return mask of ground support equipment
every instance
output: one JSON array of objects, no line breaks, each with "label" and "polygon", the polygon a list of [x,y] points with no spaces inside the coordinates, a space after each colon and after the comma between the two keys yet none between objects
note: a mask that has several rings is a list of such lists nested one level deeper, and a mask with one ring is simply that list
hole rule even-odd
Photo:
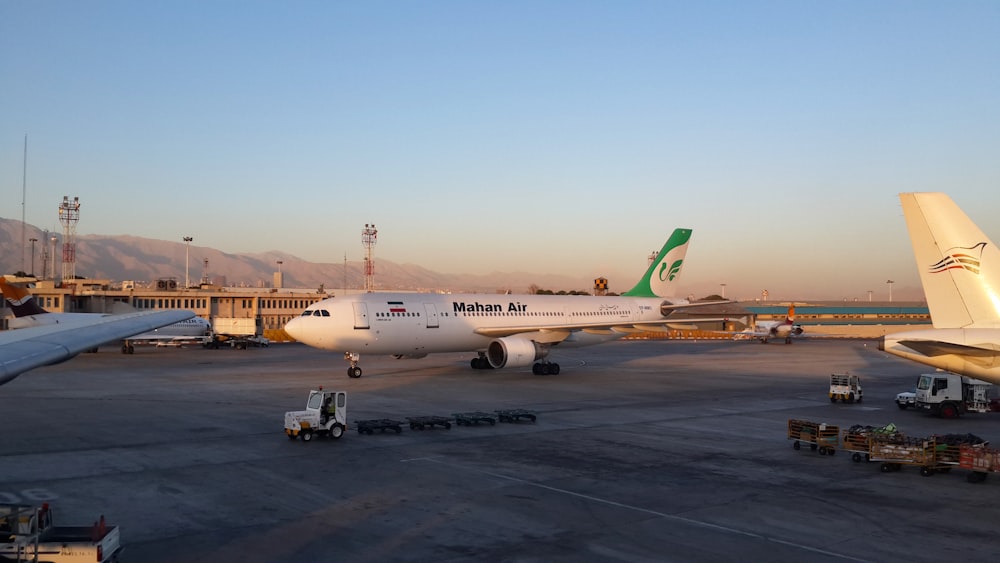
[{"label": "ground support equipment", "polygon": [[959,463],[959,446],[937,441],[935,437],[923,438],[891,438],[879,436],[871,440],[870,461],[881,462],[880,468],[882,472],[889,472],[898,471],[905,465],[919,466],[922,476],[930,476],[938,472],[946,472]]},{"label": "ground support equipment", "polygon": [[794,440],[792,445],[794,449],[799,450],[802,443],[808,443],[811,450],[818,450],[821,455],[834,455],[838,444],[840,431],[838,426],[795,419],[788,419],[788,439]]},{"label": "ground support equipment", "polygon": [[530,420],[532,422],[536,422],[537,415],[535,412],[523,409],[508,409],[504,410],[499,410],[495,411],[498,417],[500,422],[513,423],[518,422],[522,419]]},{"label": "ground support equipment", "polygon": [[841,439],[841,447],[852,454],[851,458],[853,462],[871,461],[871,440],[876,436],[884,436],[888,438],[901,438],[902,436],[897,430],[894,424],[890,423],[881,427],[857,425],[852,426],[843,432]]},{"label": "ground support equipment", "polygon": [[481,422],[495,425],[497,421],[497,416],[495,415],[483,412],[467,412],[463,413],[455,413],[453,416],[457,425],[464,425],[468,426],[473,425],[477,425]]},{"label": "ground support equipment", "polygon": [[403,421],[388,419],[373,419],[371,420],[360,420],[355,422],[359,434],[373,434],[376,430],[383,433],[389,430],[393,431],[397,434],[401,433]]},{"label": "ground support equipment", "polygon": [[960,460],[959,467],[972,471],[967,476],[967,481],[971,483],[978,483],[986,480],[989,474],[1000,472],[1000,449],[992,448],[988,447],[984,444],[973,445],[971,444],[962,444],[960,447]]},{"label": "ground support equipment", "polygon": [[410,429],[417,430],[431,429],[438,425],[439,425],[446,429],[451,429],[451,418],[438,416],[421,416],[417,417],[405,417],[409,423]]}]

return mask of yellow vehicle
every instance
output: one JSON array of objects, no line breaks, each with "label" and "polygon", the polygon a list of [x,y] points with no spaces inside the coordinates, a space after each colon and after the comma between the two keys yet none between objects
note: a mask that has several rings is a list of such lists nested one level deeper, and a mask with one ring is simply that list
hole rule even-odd
[{"label": "yellow vehicle", "polygon": [[861,402],[863,397],[861,381],[860,376],[846,374],[832,374],[830,378],[829,399],[834,403],[839,400],[845,403]]}]

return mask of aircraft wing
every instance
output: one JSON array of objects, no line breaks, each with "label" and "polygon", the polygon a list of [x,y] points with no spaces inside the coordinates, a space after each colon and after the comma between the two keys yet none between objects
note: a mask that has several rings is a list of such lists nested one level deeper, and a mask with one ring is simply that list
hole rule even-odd
[{"label": "aircraft wing", "polygon": [[194,312],[181,310],[144,312],[121,315],[97,316],[91,319],[0,332],[0,385],[9,382],[22,373],[35,368],[65,361],[80,353],[107,343],[148,331],[193,317]]},{"label": "aircraft wing", "polygon": [[662,319],[646,321],[624,322],[620,320],[601,323],[591,323],[561,324],[544,327],[535,326],[486,328],[476,329],[477,334],[494,338],[500,338],[520,334],[528,336],[534,341],[542,343],[555,343],[567,339],[572,332],[585,332],[599,334],[648,332],[666,332],[672,330],[687,330],[692,323],[703,322],[720,322],[732,320],[745,322],[746,317],[715,317],[707,318]]},{"label": "aircraft wing", "polygon": [[1000,350],[988,348],[958,344],[945,341],[927,340],[911,340],[898,340],[899,344],[912,349],[924,355],[929,357],[953,354],[956,355],[967,356],[975,358],[994,358],[1000,355]]}]

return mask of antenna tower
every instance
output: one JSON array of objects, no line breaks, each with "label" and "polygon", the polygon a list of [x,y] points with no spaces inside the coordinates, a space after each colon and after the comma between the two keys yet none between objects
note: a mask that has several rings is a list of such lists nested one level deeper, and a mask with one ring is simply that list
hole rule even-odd
[{"label": "antenna tower", "polygon": [[373,249],[377,242],[377,230],[374,224],[365,224],[362,234],[362,242],[365,249],[365,262],[364,266],[365,282],[365,292],[374,292],[374,272]]},{"label": "antenna tower", "polygon": [[63,200],[59,207],[59,219],[63,227],[62,272],[62,280],[75,279],[75,265],[76,259],[75,244],[76,230],[77,224],[80,218],[80,207],[79,198],[75,196],[71,202],[68,196],[64,196]]}]

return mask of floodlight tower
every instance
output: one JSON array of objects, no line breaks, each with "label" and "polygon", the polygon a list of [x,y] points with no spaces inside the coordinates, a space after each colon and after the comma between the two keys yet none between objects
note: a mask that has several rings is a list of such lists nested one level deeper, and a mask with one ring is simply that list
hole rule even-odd
[{"label": "floodlight tower", "polygon": [[76,228],[80,217],[80,207],[79,198],[75,196],[71,202],[68,196],[64,196],[63,200],[59,208],[59,219],[63,227],[62,275],[63,280],[75,278],[75,264],[76,260],[75,247]]},{"label": "floodlight tower", "polygon": [[365,292],[374,292],[374,273],[373,250],[377,242],[377,230],[374,224],[365,224],[362,234],[362,242],[366,252],[364,269],[365,277]]}]

